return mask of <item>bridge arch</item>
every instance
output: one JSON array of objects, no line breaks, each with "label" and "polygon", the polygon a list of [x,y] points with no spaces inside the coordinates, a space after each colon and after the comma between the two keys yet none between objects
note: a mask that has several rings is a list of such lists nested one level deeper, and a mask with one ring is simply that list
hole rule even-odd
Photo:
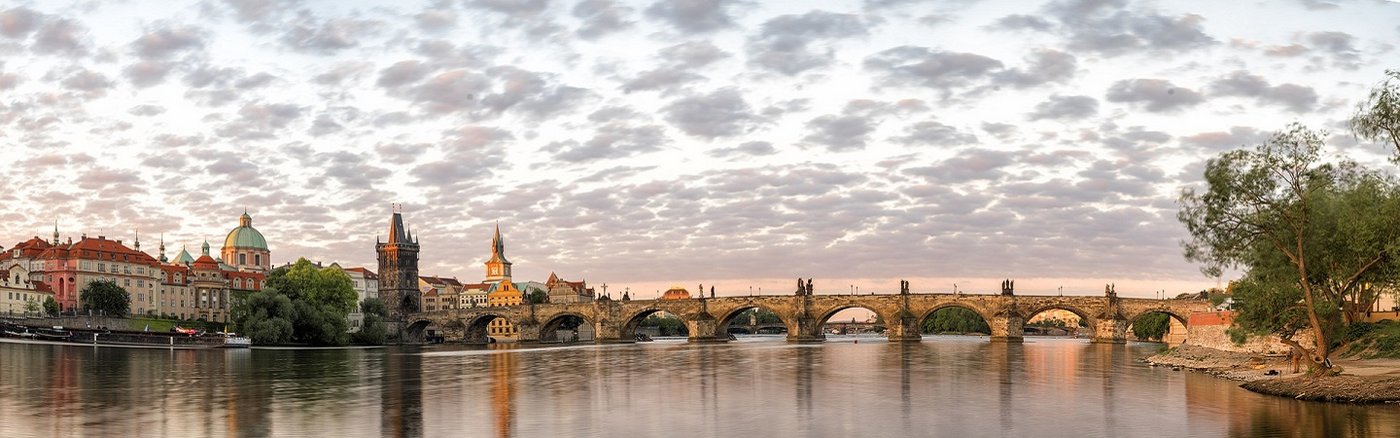
[{"label": "bridge arch", "polygon": [[851,303],[833,307],[819,314],[817,321],[817,328],[820,330],[825,330],[825,326],[829,323],[839,323],[843,322],[830,320],[838,313],[845,310],[858,309],[863,309],[876,315],[877,319],[875,329],[879,332],[884,332],[888,327],[881,324],[887,324],[891,321],[897,321],[897,315],[887,315],[881,312],[874,307],[862,304]]},{"label": "bridge arch", "polygon": [[[965,304],[958,302],[946,302],[935,305],[924,312],[916,319],[916,329],[920,334],[924,333],[924,328],[929,319],[934,318],[940,312],[956,309],[968,311],[980,317],[982,323],[985,327],[986,334],[990,335],[993,318],[984,310],[971,305]],[[972,330],[965,330],[966,326],[963,330],[956,330],[954,331],[975,332],[981,332],[984,330],[979,328]]]},{"label": "bridge arch", "polygon": [[577,312],[563,311],[550,316],[540,327],[539,336],[539,342],[545,343],[556,342],[566,342],[591,341],[595,339],[594,329],[595,323],[594,319]]},{"label": "bridge arch", "polygon": [[682,321],[681,330],[689,334],[689,330],[685,323],[687,321],[685,316],[675,314],[663,308],[653,306],[634,312],[626,321],[622,326],[619,332],[619,339],[626,341],[636,340],[637,334],[637,330],[646,319],[654,314],[665,313],[674,316]]},{"label": "bridge arch", "polygon": [[497,319],[502,319],[515,323],[505,313],[483,312],[468,317],[463,323],[463,339],[465,343],[472,344],[484,344],[489,343],[493,340],[489,331],[489,326],[491,322]]},{"label": "bridge arch", "polygon": [[716,333],[720,336],[726,336],[732,323],[736,322],[737,318],[749,310],[762,310],[770,313],[776,316],[782,325],[786,333],[791,334],[797,332],[790,317],[785,317],[784,314],[768,306],[756,303],[745,303],[728,310],[719,316],[716,322]]},{"label": "bridge arch", "polygon": [[[1170,323],[1174,321],[1178,323],[1184,328],[1189,328],[1188,322],[1188,318],[1173,310],[1166,308],[1148,308],[1133,314],[1125,316],[1127,331],[1132,332],[1135,324],[1143,318],[1152,315],[1162,314],[1169,316],[1167,336],[1171,333],[1171,327]],[[1165,334],[1161,342],[1172,344]]]},{"label": "bridge arch", "polygon": [[1066,311],[1078,317],[1080,326],[1094,329],[1098,320],[1093,313],[1075,305],[1064,303],[1049,303],[1033,307],[1022,314],[1023,325],[1030,323],[1032,319],[1041,314],[1050,311],[1057,310]]}]

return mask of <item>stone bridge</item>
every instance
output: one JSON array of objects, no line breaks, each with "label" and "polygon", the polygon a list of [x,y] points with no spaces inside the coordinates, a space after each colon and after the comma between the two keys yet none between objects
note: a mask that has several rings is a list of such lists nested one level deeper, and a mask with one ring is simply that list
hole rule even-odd
[{"label": "stone bridge", "polygon": [[968,309],[980,315],[991,326],[991,340],[1017,342],[1023,337],[1023,323],[1041,312],[1054,309],[1069,311],[1079,316],[1093,329],[1095,342],[1123,343],[1132,321],[1151,313],[1165,313],[1186,326],[1189,314],[1213,310],[1207,301],[1194,299],[1147,299],[1110,297],[941,294],[887,294],[883,295],[807,295],[698,298],[675,300],[603,300],[586,303],[524,305],[443,310],[407,314],[399,326],[405,328],[408,340],[419,339],[429,325],[441,332],[447,342],[488,343],[487,325],[492,319],[503,318],[518,328],[520,342],[553,342],[561,325],[573,316],[594,327],[596,342],[633,342],[638,324],[649,315],[663,311],[683,319],[691,342],[722,342],[728,339],[727,328],[741,312],[751,309],[764,309],[777,315],[787,327],[787,339],[792,342],[818,342],[825,338],[820,328],[834,314],[844,309],[864,308],[874,312],[884,321],[890,341],[920,341],[920,323],[936,311],[951,307]]}]

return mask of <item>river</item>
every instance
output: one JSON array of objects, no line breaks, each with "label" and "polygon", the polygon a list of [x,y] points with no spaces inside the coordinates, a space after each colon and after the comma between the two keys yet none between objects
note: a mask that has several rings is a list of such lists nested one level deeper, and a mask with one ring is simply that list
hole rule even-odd
[{"label": "river", "polygon": [[501,344],[488,349],[455,346],[320,350],[175,350],[14,344],[0,344],[0,436],[393,436],[649,437],[654,436],[749,437],[952,436],[1195,436],[1260,437],[1283,436],[1397,436],[1400,432],[1400,406],[1334,405],[1263,396],[1238,388],[1235,383],[1196,373],[1149,367],[1139,361],[1161,347],[1155,344],[1099,345],[1076,339],[1028,338],[1024,344],[1001,344],[974,337],[932,336],[917,344],[890,344],[880,338],[833,336],[823,344],[788,344],[780,337],[758,336],[724,344],[689,344],[679,340],[627,345],[515,348]]}]

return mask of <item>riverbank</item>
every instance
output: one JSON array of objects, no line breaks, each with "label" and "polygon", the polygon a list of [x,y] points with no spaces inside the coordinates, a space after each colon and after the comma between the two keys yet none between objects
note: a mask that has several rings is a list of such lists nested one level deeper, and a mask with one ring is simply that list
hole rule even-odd
[{"label": "riverbank", "polygon": [[[1241,387],[1257,393],[1311,401],[1351,403],[1400,403],[1400,360],[1388,359],[1362,360],[1347,360],[1335,362],[1342,375],[1323,377],[1311,377],[1301,373],[1291,373],[1292,365],[1285,357],[1269,356],[1227,351],[1192,345],[1183,345],[1145,359],[1149,364],[1184,368],[1213,375],[1225,379],[1242,382]],[[1300,370],[1306,371],[1306,363],[1300,365]]]}]

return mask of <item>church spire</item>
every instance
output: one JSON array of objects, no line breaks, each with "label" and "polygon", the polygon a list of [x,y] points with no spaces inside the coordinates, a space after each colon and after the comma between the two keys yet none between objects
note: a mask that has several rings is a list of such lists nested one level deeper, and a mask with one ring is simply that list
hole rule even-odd
[{"label": "church spire", "polygon": [[54,245],[58,245],[59,243],[59,239],[58,220],[56,219],[55,221],[52,244]]},{"label": "church spire", "polygon": [[139,229],[135,229],[135,236],[133,241],[134,249],[139,252],[140,250],[139,233]]},{"label": "church spire", "polygon": [[160,234],[159,244],[158,248],[159,252],[159,256],[158,260],[163,264],[169,262],[165,254],[165,246],[163,240],[163,233]]}]

